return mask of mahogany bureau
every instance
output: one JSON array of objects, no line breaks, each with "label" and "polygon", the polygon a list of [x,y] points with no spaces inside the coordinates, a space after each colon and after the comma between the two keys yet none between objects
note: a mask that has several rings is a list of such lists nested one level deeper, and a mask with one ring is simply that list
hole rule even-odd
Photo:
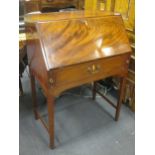
[{"label": "mahogany bureau", "polygon": [[[54,100],[57,95],[66,90],[86,83],[90,83],[94,82],[93,94],[93,98],[95,98],[96,90],[96,81],[111,76],[118,76],[121,80],[119,99],[117,105],[114,104],[104,97],[116,110],[115,119],[117,121],[119,117],[120,109],[122,102],[122,98],[124,90],[125,79],[128,72],[128,67],[131,51],[130,45],[127,37],[122,18],[119,14],[115,14],[111,12],[104,12],[96,11],[92,12],[86,11],[77,11],[73,12],[62,12],[42,14],[33,14],[25,16],[26,30],[29,38],[34,38],[27,40],[27,52],[31,77],[31,84],[33,103],[33,108],[36,119],[40,119],[43,124],[49,133],[50,147],[54,149]],[[47,99],[48,117],[48,125],[44,122],[37,109],[37,103],[35,85],[35,80],[36,78],[39,82]]]}]

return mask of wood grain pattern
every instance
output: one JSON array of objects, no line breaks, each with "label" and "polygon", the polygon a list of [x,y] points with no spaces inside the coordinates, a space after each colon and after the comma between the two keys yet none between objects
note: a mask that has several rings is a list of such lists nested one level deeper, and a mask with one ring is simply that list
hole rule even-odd
[{"label": "wood grain pattern", "polygon": [[[122,31],[123,25],[121,18],[114,17],[104,18],[106,17],[102,17],[98,18],[84,19],[64,21],[59,22],[39,23],[37,25],[38,31],[40,35],[41,41],[44,48],[47,62],[49,69],[52,69],[89,61],[110,56],[121,54],[123,52],[128,52],[131,50],[128,44],[128,38],[124,35],[126,31]],[[69,48],[73,46],[75,48]]]},{"label": "wood grain pattern", "polygon": [[[123,52],[127,52],[132,51],[128,45],[129,44],[123,24],[122,20],[120,16],[108,15],[100,14],[100,17],[83,17],[81,20],[81,16],[79,11],[79,16],[74,18],[74,13],[70,16],[71,20],[63,18],[56,21],[50,22],[50,21],[45,23],[41,22],[36,24],[37,30],[41,39],[41,44],[44,49],[46,62],[49,70],[52,69],[89,61],[96,59],[122,54]],[[60,18],[61,14],[58,14]],[[75,48],[69,48],[73,46]],[[66,15],[62,13],[63,16]]]},{"label": "wood grain pattern", "polygon": [[24,18],[25,22],[30,23],[34,23],[32,24],[39,22],[55,21],[54,20],[56,21],[68,19],[69,20],[71,19],[84,18],[101,17],[111,15],[116,15],[113,12],[107,11],[106,12],[102,11],[69,11],[67,12],[57,12],[47,13],[41,14],[43,13],[37,14],[28,14],[24,16]]},{"label": "wood grain pattern", "polygon": [[135,34],[134,36],[135,30],[135,0],[91,0],[91,2],[90,4],[90,0],[85,0],[85,9],[88,10],[101,10],[110,11],[114,12],[119,13],[122,15],[125,25],[126,29],[128,33],[128,36],[132,42],[132,43],[135,42]]},{"label": "wood grain pattern", "polygon": [[[74,11],[76,12],[51,13],[45,14],[29,15],[25,16],[26,26],[26,30],[32,35],[27,43],[27,52],[29,61],[29,65],[31,73],[39,82],[44,91],[45,95],[47,98],[49,122],[49,128],[50,147],[54,149],[54,98],[67,89],[82,85],[82,84],[89,83],[114,75],[121,77],[122,81],[119,98],[116,108],[115,120],[118,120],[122,100],[122,96],[124,89],[124,82],[127,75],[130,55],[131,54],[131,50],[121,16],[110,12],[103,12],[97,11],[93,12],[83,11]],[[32,91],[34,91],[34,79],[32,79]],[[36,97],[35,93],[32,93],[34,101]],[[34,105],[35,111],[36,114],[36,109]]]},{"label": "wood grain pattern", "polygon": [[[110,11],[121,13],[122,16],[124,21],[125,27],[127,31],[127,32],[131,47],[132,47],[132,56],[131,56],[129,68],[133,71],[134,71],[135,58],[134,55],[135,51],[134,47],[135,41],[135,0],[107,0],[105,1],[104,2],[105,6],[105,10],[109,10]],[[126,102],[128,99],[131,106],[132,111],[135,108],[133,108],[135,104],[134,93],[134,89],[135,87],[131,79],[128,81],[127,79],[126,90],[127,90],[125,94],[124,98],[129,98],[124,100],[124,102],[128,103]],[[129,75],[127,76],[130,76],[130,72],[129,70]],[[130,78],[132,77],[127,77]],[[131,88],[133,89],[128,89]],[[128,95],[131,94],[133,95]],[[88,1],[90,0],[86,0]],[[95,1],[97,0],[93,0]],[[100,0],[99,2],[101,2]],[[129,92],[131,93],[128,93]]]},{"label": "wood grain pattern", "polygon": [[48,74],[45,63],[43,59],[43,56],[40,45],[38,40],[27,40],[27,51],[28,59],[28,63],[30,70],[33,75],[35,74],[36,79],[39,80],[43,90],[45,91],[43,92],[47,92],[48,84]]},{"label": "wood grain pattern", "polygon": [[[51,79],[52,77],[53,82],[51,85],[51,90],[50,92],[55,96],[59,95],[60,93],[67,89],[87,83],[92,83],[90,82],[100,80],[113,75],[118,76],[126,76],[127,74],[128,63],[129,57],[131,55],[127,54],[126,55],[122,55],[111,57],[105,59],[101,59],[84,63],[80,64],[73,65],[71,66],[54,69],[49,72]],[[95,73],[89,72],[88,67],[92,68],[92,66],[99,66],[99,70],[96,72]]]}]

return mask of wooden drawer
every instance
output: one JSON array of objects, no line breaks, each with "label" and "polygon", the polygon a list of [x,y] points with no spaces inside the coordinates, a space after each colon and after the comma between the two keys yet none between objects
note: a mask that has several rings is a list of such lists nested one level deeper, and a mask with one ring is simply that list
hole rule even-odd
[{"label": "wooden drawer", "polygon": [[97,80],[103,79],[103,77],[107,77],[112,75],[125,74],[127,73],[128,61],[128,55],[119,55],[121,56],[117,56],[109,58],[97,60],[81,64],[78,64],[67,67],[56,69],[51,71],[51,77],[53,77],[54,85],[65,85],[65,84],[74,82],[83,81],[82,83],[86,81],[89,82]]}]

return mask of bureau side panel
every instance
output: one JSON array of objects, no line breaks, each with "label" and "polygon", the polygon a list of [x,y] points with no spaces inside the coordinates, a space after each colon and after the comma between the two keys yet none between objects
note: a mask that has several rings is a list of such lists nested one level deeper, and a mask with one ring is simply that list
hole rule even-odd
[{"label": "bureau side panel", "polygon": [[35,26],[33,25],[26,24],[28,25],[26,25],[27,37],[27,50],[28,62],[30,69],[32,73],[36,78],[37,79],[44,90],[44,92],[47,92],[48,84],[48,75],[46,66],[44,60],[40,43],[38,36],[36,32]]}]

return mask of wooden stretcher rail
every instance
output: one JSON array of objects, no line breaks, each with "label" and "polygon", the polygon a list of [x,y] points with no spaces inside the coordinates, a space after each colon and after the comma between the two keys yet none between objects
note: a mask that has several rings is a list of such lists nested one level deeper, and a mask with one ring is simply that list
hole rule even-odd
[{"label": "wooden stretcher rail", "polygon": [[38,117],[41,122],[49,134],[49,129],[47,125],[43,119],[39,112],[37,112]]},{"label": "wooden stretcher rail", "polygon": [[112,107],[116,109],[117,108],[115,104],[114,106],[114,103],[111,101],[105,96],[100,92],[97,90],[95,91],[106,100]]}]

